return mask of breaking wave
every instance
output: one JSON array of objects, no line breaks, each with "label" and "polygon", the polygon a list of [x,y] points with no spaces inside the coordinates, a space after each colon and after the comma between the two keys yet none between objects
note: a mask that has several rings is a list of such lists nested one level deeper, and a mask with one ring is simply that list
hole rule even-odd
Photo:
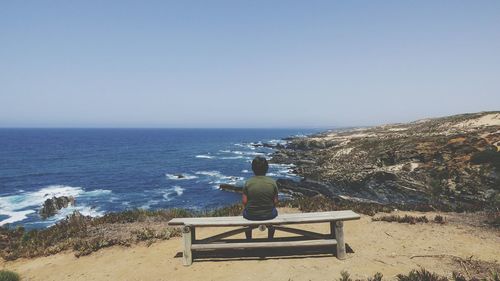
[{"label": "breaking wave", "polygon": [[197,155],[194,157],[199,158],[208,159],[212,159],[215,157],[211,155]]},{"label": "breaking wave", "polygon": [[185,189],[180,186],[173,186],[173,187],[166,190],[163,195],[164,198],[169,201],[176,197],[181,196],[183,193]]},{"label": "breaking wave", "polygon": [[244,177],[234,176],[228,176],[223,174],[218,171],[198,171],[200,172],[196,172],[196,174],[201,175],[208,177],[208,181],[215,189],[219,189],[219,184],[237,184],[241,183],[245,178]]},{"label": "breaking wave", "polygon": [[62,209],[54,216],[46,220],[46,222],[55,222],[63,218],[67,215],[77,210],[84,215],[97,216],[104,214],[97,209],[85,205],[77,199],[84,199],[83,201],[111,193],[111,191],[102,189],[87,191],[80,187],[76,187],[61,185],[52,185],[39,189],[38,191],[26,192],[19,194],[1,197],[0,198],[0,215],[6,216],[8,217],[0,221],[0,226],[10,223],[21,221],[27,219],[30,214],[36,213],[43,204],[45,200],[53,197],[68,196],[74,196],[77,200],[76,206],[71,206]]},{"label": "breaking wave", "polygon": [[189,174],[167,174],[169,173],[165,174],[166,177],[171,180],[190,180],[198,178],[197,176]]}]

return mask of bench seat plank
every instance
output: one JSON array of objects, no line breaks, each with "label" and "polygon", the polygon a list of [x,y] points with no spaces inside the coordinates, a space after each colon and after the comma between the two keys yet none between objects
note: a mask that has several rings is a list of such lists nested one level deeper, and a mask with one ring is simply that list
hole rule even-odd
[{"label": "bench seat plank", "polygon": [[336,239],[320,239],[316,240],[302,240],[298,241],[262,242],[254,242],[232,243],[220,243],[198,244],[194,244],[190,247],[194,250],[206,250],[229,249],[238,249],[261,248],[272,248],[295,247],[300,247],[323,246],[332,246],[337,244]]},{"label": "bench seat plank", "polygon": [[288,214],[281,214],[277,217],[271,220],[255,221],[247,220],[241,216],[221,217],[210,217],[188,218],[175,218],[169,221],[168,225],[173,226],[182,226],[182,225],[214,227],[225,226],[246,226],[268,224],[278,225],[281,224],[296,224],[315,223],[337,221],[355,220],[360,219],[360,215],[350,210],[346,210],[342,211],[320,212]]}]

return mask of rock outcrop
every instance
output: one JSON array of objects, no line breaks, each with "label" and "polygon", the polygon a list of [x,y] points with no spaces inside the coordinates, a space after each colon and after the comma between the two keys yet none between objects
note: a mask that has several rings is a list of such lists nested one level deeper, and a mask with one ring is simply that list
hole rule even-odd
[{"label": "rock outcrop", "polygon": [[39,211],[40,216],[44,219],[55,215],[60,209],[75,205],[75,200],[73,196],[63,196],[57,197],[53,197],[45,200],[45,201],[42,207]]},{"label": "rock outcrop", "polygon": [[367,128],[331,131],[307,137],[293,138],[286,147],[280,149],[273,155],[272,163],[295,164],[297,173],[307,180],[301,187],[313,190],[311,183],[321,183],[329,188],[332,194],[348,196],[384,203],[429,203],[468,209],[500,206],[500,112],[485,112],[422,120],[404,124],[396,124]]}]

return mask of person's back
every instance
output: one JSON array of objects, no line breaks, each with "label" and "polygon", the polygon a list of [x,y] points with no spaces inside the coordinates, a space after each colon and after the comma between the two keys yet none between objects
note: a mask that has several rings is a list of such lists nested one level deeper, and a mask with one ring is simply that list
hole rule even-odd
[{"label": "person's back", "polygon": [[[252,169],[254,172],[255,176],[246,181],[243,191],[242,201],[245,208],[243,212],[243,217],[249,220],[267,220],[275,218],[278,214],[275,206],[278,201],[278,190],[276,182],[272,178],[265,176],[268,169],[268,164],[266,159],[262,157],[256,157],[252,162]],[[274,229],[272,226],[268,226],[269,231],[268,236],[271,239],[274,235]],[[247,239],[251,239],[251,229],[246,232]]]},{"label": "person's back", "polygon": [[278,193],[276,182],[272,178],[265,176],[255,176],[246,181],[243,192],[247,197],[246,212],[246,216],[254,220],[263,220],[275,217],[274,211],[275,209],[275,199]]}]

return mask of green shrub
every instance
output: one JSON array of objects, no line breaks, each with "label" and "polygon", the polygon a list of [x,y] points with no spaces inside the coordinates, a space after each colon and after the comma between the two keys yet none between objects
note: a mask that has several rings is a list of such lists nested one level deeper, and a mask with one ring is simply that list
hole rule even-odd
[{"label": "green shrub", "polygon": [[488,149],[483,151],[478,152],[473,155],[472,156],[470,161],[474,164],[490,164],[496,168],[496,169],[500,169],[500,152],[492,149]]},{"label": "green shrub", "polygon": [[406,215],[402,216],[396,215],[386,215],[388,216],[383,216],[375,218],[372,218],[372,221],[383,221],[390,222],[407,223],[411,224],[420,223],[428,223],[429,221],[426,216],[414,216]]},{"label": "green shrub", "polygon": [[407,275],[399,274],[397,275],[397,279],[400,281],[448,281],[448,279],[435,273],[430,272],[422,268],[422,269],[418,270],[414,270],[410,271]]},{"label": "green shrub", "polygon": [[19,274],[16,273],[11,271],[5,270],[0,270],[0,281],[19,281],[20,279],[20,278]]},{"label": "green shrub", "polygon": [[444,224],[446,223],[446,221],[445,217],[444,217],[440,215],[436,215],[434,218],[434,220],[433,220],[435,223]]},{"label": "green shrub", "polygon": [[377,272],[373,277],[373,278],[370,277],[366,280],[369,281],[381,281],[383,276],[383,274],[379,272]]},{"label": "green shrub", "polygon": [[493,281],[500,281],[500,274],[496,271],[491,270],[493,271],[490,272],[491,276],[490,280]]},{"label": "green shrub", "polygon": [[350,274],[346,271],[341,271],[341,278],[340,276],[339,281],[352,281],[351,277],[350,279]]}]

